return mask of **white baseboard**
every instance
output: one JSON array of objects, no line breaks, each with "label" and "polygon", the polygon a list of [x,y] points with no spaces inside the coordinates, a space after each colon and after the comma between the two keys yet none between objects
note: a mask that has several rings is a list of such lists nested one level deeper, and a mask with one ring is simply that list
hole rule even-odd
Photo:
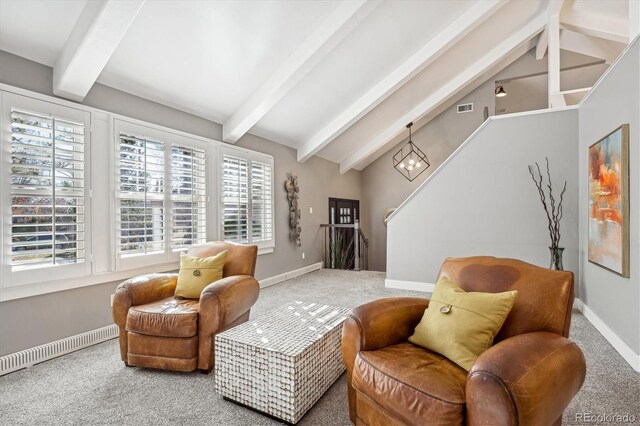
[{"label": "white baseboard", "polygon": [[93,330],[49,343],[0,357],[0,376],[25,368],[28,368],[38,363],[70,353],[117,337],[118,335],[118,327],[114,324],[108,326]]},{"label": "white baseboard", "polygon": [[582,300],[578,298],[575,298],[574,301],[573,308],[576,309],[582,313],[583,313],[583,310],[584,304]]},{"label": "white baseboard", "polygon": [[599,317],[581,300],[576,298],[574,302],[574,307],[580,311],[585,317],[615,349],[636,372],[640,372],[640,354],[637,353],[632,349]]},{"label": "white baseboard", "polygon": [[294,270],[290,271],[271,277],[263,279],[259,281],[260,288],[264,288],[305,274],[321,269],[323,265],[323,262],[319,262]]},{"label": "white baseboard", "polygon": [[436,284],[430,283],[410,281],[396,280],[386,278],[385,281],[385,287],[390,288],[397,289],[401,289],[415,291],[419,291],[423,292],[432,293]]}]

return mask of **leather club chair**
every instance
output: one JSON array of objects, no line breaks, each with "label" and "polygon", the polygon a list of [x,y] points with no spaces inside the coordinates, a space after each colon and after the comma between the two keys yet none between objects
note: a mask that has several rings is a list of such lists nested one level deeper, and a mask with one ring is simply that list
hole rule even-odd
[{"label": "leather club chair", "polygon": [[518,260],[489,257],[472,257],[456,259],[446,259],[439,274],[450,278],[467,291],[500,292],[516,289],[519,297],[491,347],[478,357],[469,373],[442,356],[406,341],[422,317],[430,300],[418,298],[390,298],[378,300],[353,309],[347,317],[342,333],[342,353],[347,368],[350,418],[356,425],[511,425],[561,425],[562,413],[584,382],[586,368],[583,353],[575,343],[568,339],[574,295],[572,273],[548,270]]},{"label": "leather club chair", "polygon": [[143,275],[125,281],[118,286],[113,301],[113,318],[119,329],[119,339],[121,358],[126,365],[180,371],[192,371],[199,368],[203,373],[209,373],[214,367],[214,335],[249,320],[250,310],[258,298],[259,285],[254,276],[257,253],[257,245],[243,245],[227,242],[211,242],[189,248],[188,254],[199,257],[207,257],[228,250],[222,279],[209,285],[202,291],[200,300],[174,298],[178,273],[170,273]]}]

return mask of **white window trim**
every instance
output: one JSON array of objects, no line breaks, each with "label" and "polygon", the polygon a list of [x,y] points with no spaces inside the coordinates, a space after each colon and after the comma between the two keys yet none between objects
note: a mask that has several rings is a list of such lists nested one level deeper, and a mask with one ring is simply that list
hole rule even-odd
[{"label": "white window trim", "polygon": [[[90,268],[85,275],[73,278],[53,278],[27,284],[8,286],[4,276],[4,266],[0,279],[0,302],[95,285],[118,282],[141,274],[174,271],[180,267],[177,261],[118,271],[115,267],[115,245],[110,248],[94,246],[99,241],[112,241],[116,234],[114,224],[97,223],[92,219],[96,212],[92,207],[98,194],[94,195],[88,208],[91,212],[87,217],[88,234],[85,240],[89,251],[87,255],[91,261],[85,263]],[[204,143],[208,148],[208,167],[218,167],[220,147],[229,147],[226,143],[107,111],[87,106],[63,99],[0,83],[0,106],[10,95],[18,95],[64,107],[76,109],[90,114],[89,127],[90,131],[88,152],[92,151],[91,144],[106,144],[108,153],[113,153],[113,145],[116,136],[113,131],[115,119],[148,127]],[[208,192],[208,219],[211,224],[218,224],[219,197],[215,197],[218,202],[212,200],[213,191],[218,191],[219,173],[211,172],[207,176]],[[87,171],[91,170],[87,178],[88,190],[93,190],[97,177],[93,170],[96,161],[107,161],[110,172],[116,166],[111,157],[104,159],[89,153]],[[110,175],[105,184],[109,189],[108,203],[111,222],[115,216],[115,188]],[[220,227],[216,225],[207,227],[207,241],[219,240]],[[96,256],[106,256],[106,270],[96,272],[95,265]],[[258,255],[274,252],[275,244],[275,221],[274,224],[274,246],[258,248]],[[4,184],[0,184],[0,207],[4,208],[6,195]],[[96,238],[98,228],[109,228],[107,238]],[[0,129],[4,132],[6,117],[0,113]],[[4,244],[0,244],[0,260],[5,258]],[[99,122],[104,129],[97,133],[92,132]],[[234,147],[247,152],[259,154],[255,151]],[[274,202],[274,220],[276,214]],[[1,174],[4,166],[0,165]],[[6,135],[2,133],[3,142]]]},{"label": "white window trim", "polygon": [[259,247],[258,250],[257,254],[258,256],[266,254],[273,253],[275,250],[275,238],[272,246],[268,247]]},{"label": "white window trim", "polygon": [[[114,153],[113,184],[115,189],[114,196],[113,233],[112,231],[116,271],[136,269],[142,266],[148,266],[161,264],[169,262],[179,262],[180,252],[185,250],[172,250],[171,245],[171,213],[165,214],[164,234],[165,240],[165,251],[161,253],[120,256],[120,236],[118,232],[120,181],[119,183],[119,144],[121,131],[136,134],[144,133],[144,135],[164,142],[165,161],[164,211],[168,212],[172,211],[170,168],[171,164],[170,159],[171,148],[176,145],[199,149],[205,151],[207,172],[207,181],[211,181],[208,176],[213,174],[211,160],[211,144],[186,136],[159,129],[152,125],[135,123],[119,118],[114,118],[113,125],[112,152]],[[213,207],[210,202],[210,192],[212,188],[207,182],[206,195],[208,201],[207,210],[207,217],[211,217],[209,212]],[[208,225],[207,232],[208,236],[212,227]]]},{"label": "white window trim", "polygon": [[[275,161],[273,156],[248,149],[226,144],[220,144],[219,149],[217,166],[219,167],[218,176],[219,182],[221,182],[223,173],[221,162],[224,153],[228,153],[232,155],[239,155],[250,160],[266,162],[270,163],[272,167],[272,189],[271,193],[272,219],[272,239],[268,241],[261,241],[256,243],[250,242],[248,244],[253,244],[258,246],[258,255],[268,254],[274,252],[276,245],[276,227],[275,194]],[[223,226],[224,228],[224,222],[222,210],[223,208],[223,196],[220,186],[215,189],[220,192],[217,198],[217,210],[219,218],[219,229],[218,233],[220,236],[224,235]]]},{"label": "white window trim", "polygon": [[[11,220],[4,221],[5,217],[2,218],[3,225],[1,243],[2,257],[2,287],[7,288],[32,284],[48,280],[52,274],[61,279],[68,279],[91,274],[91,261],[92,233],[88,231],[92,229],[92,213],[90,192],[91,186],[91,117],[89,113],[79,108],[58,105],[46,101],[38,100],[16,94],[3,94],[2,99],[1,118],[0,123],[2,127],[1,140],[2,145],[0,155],[1,162],[0,166],[2,206],[11,198],[11,144],[7,143],[11,138],[11,120],[5,121],[10,116],[12,107],[20,108],[36,112],[49,113],[84,122],[85,131],[84,163],[85,203],[85,218],[84,222],[85,230],[85,259],[83,263],[53,266],[45,266],[17,271],[12,271],[10,246],[11,242]],[[9,209],[5,207],[2,211],[10,219]]]},{"label": "white window trim", "polygon": [[[101,273],[96,273],[68,279],[57,279],[3,288],[0,288],[0,302],[35,296],[84,287],[102,284],[119,282],[140,275],[155,273],[176,272],[179,268],[179,262],[171,262],[169,263],[151,265],[134,269],[119,271],[112,271]],[[110,303],[107,299],[104,303]]]}]

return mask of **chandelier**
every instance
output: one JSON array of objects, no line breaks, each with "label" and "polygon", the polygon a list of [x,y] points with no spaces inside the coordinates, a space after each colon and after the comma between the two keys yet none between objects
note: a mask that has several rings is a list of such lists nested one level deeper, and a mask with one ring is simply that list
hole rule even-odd
[{"label": "chandelier", "polygon": [[430,165],[426,155],[413,143],[412,139],[411,128],[413,124],[412,122],[406,125],[409,130],[409,140],[393,157],[393,164],[394,168],[410,181],[412,181],[425,171]]}]

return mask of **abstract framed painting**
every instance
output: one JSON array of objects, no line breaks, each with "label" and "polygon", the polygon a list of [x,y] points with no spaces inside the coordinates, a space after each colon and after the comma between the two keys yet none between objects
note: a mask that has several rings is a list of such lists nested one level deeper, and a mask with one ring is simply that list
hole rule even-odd
[{"label": "abstract framed painting", "polygon": [[624,277],[629,277],[629,124],[624,124],[610,133],[600,140],[589,147],[588,247],[588,261],[604,268]]}]

